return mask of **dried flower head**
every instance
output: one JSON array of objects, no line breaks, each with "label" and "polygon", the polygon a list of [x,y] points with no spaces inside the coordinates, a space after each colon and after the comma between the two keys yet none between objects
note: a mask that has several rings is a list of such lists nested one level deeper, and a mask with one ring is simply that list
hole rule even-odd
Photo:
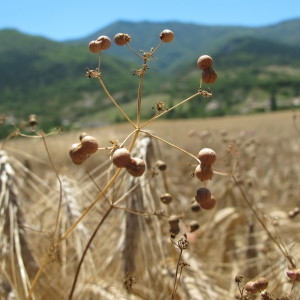
[{"label": "dried flower head", "polygon": [[172,42],[174,38],[174,33],[170,30],[167,29],[163,30],[160,34],[160,39],[164,42],[168,43]]},{"label": "dried flower head", "polygon": [[130,42],[131,41],[131,37],[128,34],[124,33],[117,33],[114,38],[114,41],[116,45],[121,46],[122,46]]}]

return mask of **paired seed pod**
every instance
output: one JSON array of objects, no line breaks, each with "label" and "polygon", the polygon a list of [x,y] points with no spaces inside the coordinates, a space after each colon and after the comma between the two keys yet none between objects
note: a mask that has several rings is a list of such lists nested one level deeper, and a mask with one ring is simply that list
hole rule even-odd
[{"label": "paired seed pod", "polygon": [[213,175],[213,171],[211,167],[212,166],[202,166],[202,164],[200,164],[195,168],[194,175],[202,181],[204,181],[212,179]]},{"label": "paired seed pod", "polygon": [[174,33],[170,30],[167,29],[163,30],[160,34],[160,38],[163,42],[168,43],[172,42],[174,38]]},{"label": "paired seed pod", "polygon": [[115,35],[114,40],[115,44],[119,46],[122,46],[130,42],[131,41],[131,37],[128,34],[124,33],[119,33]]},{"label": "paired seed pod", "polygon": [[215,82],[217,78],[217,74],[212,67],[213,61],[213,59],[208,55],[203,55],[199,57],[197,61],[197,65],[202,71],[202,79],[205,83],[210,84],[214,83]]},{"label": "paired seed pod", "polygon": [[72,145],[69,151],[69,154],[74,164],[80,164],[84,162],[90,155],[95,153],[98,149],[98,144],[97,140],[93,137],[86,134],[87,133],[82,133],[80,136],[80,143],[76,143]]},{"label": "paired seed pod", "polygon": [[286,273],[287,276],[290,280],[299,282],[300,280],[300,269],[290,269],[292,270],[288,270]]},{"label": "paired seed pod", "polygon": [[94,40],[89,43],[89,50],[94,53],[97,53],[103,50],[109,49],[111,45],[111,41],[109,37],[104,35],[99,37],[98,36],[97,40]]},{"label": "paired seed pod", "polygon": [[245,286],[245,290],[250,294],[255,294],[264,290],[268,287],[268,280],[266,278],[262,277],[255,280],[247,282]]},{"label": "paired seed pod", "polygon": [[217,157],[215,151],[209,148],[204,148],[198,152],[198,157],[200,161],[200,165],[197,166],[194,172],[195,176],[201,180],[202,181],[211,180],[213,175],[212,164],[216,161]]},{"label": "paired seed pod", "polygon": [[195,199],[199,204],[202,209],[209,210],[213,209],[216,205],[216,200],[214,196],[212,196],[210,190],[204,187],[202,187],[197,190],[195,195]]},{"label": "paired seed pod", "polygon": [[111,157],[111,159],[114,165],[119,168],[125,168],[130,164],[131,160],[131,156],[129,151],[125,148],[117,148],[113,153]]}]

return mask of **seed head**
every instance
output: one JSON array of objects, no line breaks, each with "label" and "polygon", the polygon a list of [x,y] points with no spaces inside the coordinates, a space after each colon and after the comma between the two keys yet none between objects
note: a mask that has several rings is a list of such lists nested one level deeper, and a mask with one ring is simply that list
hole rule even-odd
[{"label": "seed head", "polygon": [[163,42],[168,43],[172,42],[174,38],[174,33],[170,30],[167,29],[163,30],[160,34],[160,38]]},{"label": "seed head", "polygon": [[131,158],[130,162],[126,167],[126,169],[130,175],[131,174],[134,177],[139,177],[143,175],[145,171],[146,167],[145,163],[141,158],[135,157],[137,158]]},{"label": "seed head", "polygon": [[117,33],[114,38],[114,41],[116,45],[121,46],[122,46],[130,42],[131,41],[131,37],[128,34],[124,33]]},{"label": "seed head", "polygon": [[117,148],[113,153],[111,157],[111,159],[114,165],[118,168],[124,168],[131,163],[131,156],[129,151],[125,148]]},{"label": "seed head", "polygon": [[203,55],[199,57],[197,61],[197,64],[200,69],[205,70],[211,68],[213,61],[213,59],[208,55]]}]

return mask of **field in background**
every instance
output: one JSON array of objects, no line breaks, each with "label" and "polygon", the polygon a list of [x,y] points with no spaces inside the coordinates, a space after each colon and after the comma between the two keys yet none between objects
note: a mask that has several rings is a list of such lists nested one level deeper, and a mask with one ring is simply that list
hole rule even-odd
[{"label": "field in background", "polygon": [[[155,158],[164,160],[167,164],[166,174],[169,190],[175,198],[169,208],[155,199],[155,209],[165,211],[166,215],[175,214],[181,215],[184,220],[181,229],[187,232],[190,244],[183,259],[190,265],[183,269],[181,281],[179,285],[177,299],[233,299],[237,288],[233,278],[240,273],[248,280],[261,276],[269,278],[269,291],[278,298],[289,294],[291,286],[285,274],[288,263],[258,222],[245,202],[239,189],[230,176],[215,175],[207,185],[217,199],[217,207],[211,211],[191,212],[189,207],[197,188],[204,185],[192,175],[196,164],[191,158],[159,141],[159,155]],[[278,113],[196,120],[156,121],[148,128],[156,135],[196,155],[201,148],[208,147],[214,149],[219,157],[213,169],[224,173],[234,173],[251,203],[259,213],[272,234],[287,247],[289,253],[294,256],[297,266],[299,262],[299,217],[289,218],[289,212],[300,205],[300,191],[299,187],[300,171],[299,157],[300,151],[300,132],[296,128],[298,116],[293,112]],[[140,250],[135,253],[136,272],[134,273],[137,289],[145,298],[127,295],[122,285],[124,276],[123,267],[124,263],[123,232],[124,220],[128,215],[121,209],[111,216],[100,230],[88,252],[78,287],[78,299],[165,299],[172,288],[178,253],[170,241],[167,221],[162,217],[158,217],[157,230],[146,230],[154,224],[151,218],[143,216],[138,220],[140,235],[134,235],[134,245]],[[13,158],[11,164],[15,169],[20,201],[19,208],[24,218],[23,229],[29,252],[36,265],[32,272],[37,270],[50,245],[49,236],[55,222],[60,190],[58,181],[50,163],[42,140],[37,138],[16,138],[6,142],[3,147],[9,157]],[[74,201],[78,217],[97,195],[108,175],[101,173],[110,162],[108,152],[104,150],[92,155],[83,165],[77,166],[71,163],[68,153],[70,145],[77,141],[81,131],[85,131],[97,139],[100,147],[110,146],[109,140],[122,140],[133,129],[128,125],[119,124],[106,127],[87,129],[76,132],[63,133],[46,137],[46,142],[55,167],[60,177],[66,180],[62,195],[63,205],[67,206],[66,201]],[[88,238],[107,209],[103,200],[90,213],[62,245],[60,257],[46,267],[37,288],[37,299],[66,299],[72,282],[77,264]],[[188,234],[188,223],[196,219],[200,225],[200,230]],[[62,233],[72,224],[71,216],[62,220]],[[289,299],[299,299],[300,289],[296,284]],[[116,195],[124,181],[115,186]],[[22,168],[15,162],[14,157],[27,168]],[[162,278],[159,282],[152,278],[153,274]],[[142,272],[154,268],[146,274]]]}]

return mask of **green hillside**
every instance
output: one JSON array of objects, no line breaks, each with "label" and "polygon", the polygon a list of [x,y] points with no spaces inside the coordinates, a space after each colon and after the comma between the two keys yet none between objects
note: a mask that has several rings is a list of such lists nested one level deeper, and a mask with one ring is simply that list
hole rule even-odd
[{"label": "green hillside", "polygon": [[[218,115],[288,108],[292,106],[292,100],[300,95],[300,40],[299,33],[300,19],[260,28],[209,26],[181,23],[117,22],[83,39],[58,43],[44,38],[25,35],[13,30],[0,30],[0,114],[7,119],[0,128],[0,137],[5,136],[10,129],[9,123],[19,124],[32,113],[38,115],[42,129],[47,130],[61,125],[65,130],[69,128],[89,126],[99,126],[104,123],[122,120],[119,116],[111,112],[111,105],[95,79],[86,79],[85,72],[87,67],[92,69],[98,66],[98,55],[90,52],[87,47],[89,41],[103,34],[109,35],[112,39],[117,32],[128,32],[132,38],[131,46],[138,51],[142,49],[148,51],[159,43],[159,33],[166,28],[173,29],[176,39],[170,44],[165,44],[160,48],[150,66],[145,78],[144,95],[152,95],[149,107],[153,106],[156,101],[166,101],[168,106],[194,93],[199,87],[200,70],[196,68],[196,59],[203,54],[210,54],[214,59],[214,65],[218,73],[218,81],[211,86],[214,96],[210,103],[206,101],[194,102],[186,106],[184,111],[174,111],[169,117],[188,117]],[[141,62],[126,47],[113,46],[102,54],[101,68],[102,76],[109,90],[120,104],[125,103],[129,110],[137,95],[137,78],[132,75],[132,70],[140,67]],[[145,116],[153,114],[153,110],[149,109],[144,113]]]}]

